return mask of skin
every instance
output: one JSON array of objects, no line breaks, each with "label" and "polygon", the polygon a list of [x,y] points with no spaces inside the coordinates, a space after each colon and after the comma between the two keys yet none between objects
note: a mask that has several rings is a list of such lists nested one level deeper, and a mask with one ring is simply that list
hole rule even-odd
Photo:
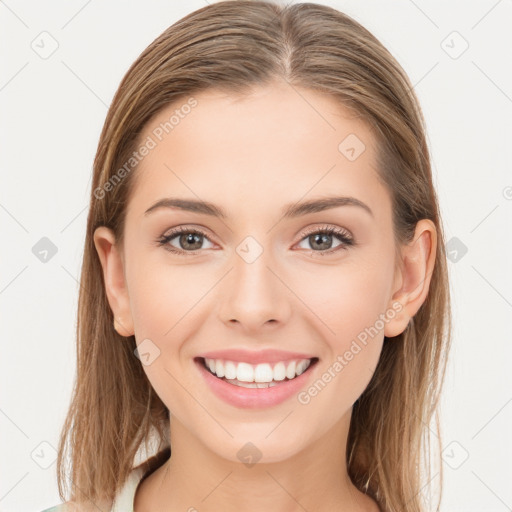
[{"label": "skin", "polygon": [[[347,475],[345,452],[352,407],[369,382],[378,361],[384,338],[399,335],[427,297],[436,249],[436,227],[430,220],[419,221],[413,241],[400,248],[401,268],[396,260],[390,194],[377,178],[375,137],[364,123],[332,99],[319,93],[278,82],[239,97],[212,90],[194,95],[199,104],[138,164],[136,187],[127,206],[124,245],[120,246],[109,229],[100,226],[93,237],[103,268],[108,299],[115,316],[117,330],[126,337],[135,334],[138,345],[147,338],[159,348],[160,356],[143,368],[152,385],[171,413],[171,459],[140,484],[135,497],[135,512],[192,510],[211,511],[378,511],[377,503],[356,489]],[[240,409],[219,400],[203,382],[192,359],[203,351],[230,348],[276,348],[315,354],[320,359],[309,378],[308,385],[320,377],[350,347],[353,340],[398,301],[402,308],[307,405],[298,402],[296,395],[279,405],[262,409]],[[373,216],[358,206],[343,206],[284,220],[281,211],[284,205],[334,195],[353,196],[372,208]],[[176,226],[202,229],[208,236],[194,246],[196,254],[175,255],[155,241]],[[163,207],[145,216],[144,212],[158,200],[168,196],[209,201],[227,210],[227,219]],[[333,235],[324,255],[304,229],[336,226],[350,232],[357,245],[339,249],[341,242]],[[356,134],[367,148],[352,162],[337,147],[348,134]],[[235,250],[249,234],[261,245],[263,253],[249,265]],[[237,458],[238,451],[250,440],[262,453],[259,462],[249,468]],[[148,124],[140,140],[144,140],[161,122],[165,122],[179,105],[170,105]],[[169,244],[186,252],[178,234]]]}]

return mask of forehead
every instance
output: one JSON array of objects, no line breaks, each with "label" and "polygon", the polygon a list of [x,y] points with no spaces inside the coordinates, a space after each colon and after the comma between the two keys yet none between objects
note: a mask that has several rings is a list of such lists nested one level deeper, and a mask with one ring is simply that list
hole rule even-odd
[{"label": "forehead", "polygon": [[271,85],[254,88],[251,93],[240,95],[214,90],[204,91],[169,105],[147,124],[139,141],[151,148],[136,167],[137,178],[131,201],[133,207],[139,214],[149,207],[149,203],[166,196],[177,196],[218,202],[221,198],[224,209],[234,215],[243,214],[243,210],[254,214],[254,208],[280,208],[282,204],[325,195],[348,195],[370,204],[376,215],[389,213],[390,204],[387,192],[377,177],[376,160],[376,142],[370,129],[362,119],[333,98],[321,93],[278,82]]}]

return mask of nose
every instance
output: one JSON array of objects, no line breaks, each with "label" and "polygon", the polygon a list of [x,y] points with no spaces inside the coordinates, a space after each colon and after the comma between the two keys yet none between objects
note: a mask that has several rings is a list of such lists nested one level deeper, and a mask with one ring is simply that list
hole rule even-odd
[{"label": "nose", "polygon": [[275,328],[287,322],[291,312],[290,300],[292,295],[280,278],[279,273],[264,251],[255,261],[249,263],[237,254],[233,254],[233,268],[222,282],[222,287],[219,291],[218,299],[220,300],[219,314],[221,321],[232,327],[236,326],[247,333],[255,333],[262,329]]}]

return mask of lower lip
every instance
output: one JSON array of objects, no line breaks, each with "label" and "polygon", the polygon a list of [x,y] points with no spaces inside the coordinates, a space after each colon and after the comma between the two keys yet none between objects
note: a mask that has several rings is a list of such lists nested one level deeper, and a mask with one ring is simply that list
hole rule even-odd
[{"label": "lower lip", "polygon": [[229,383],[222,379],[215,376],[204,367],[203,360],[196,360],[195,362],[207,384],[217,396],[226,402],[236,407],[243,408],[263,408],[278,405],[300,391],[305,385],[312,373],[312,369],[316,364],[317,360],[308,367],[305,372],[291,380],[280,381],[277,385],[266,388],[246,388]]}]

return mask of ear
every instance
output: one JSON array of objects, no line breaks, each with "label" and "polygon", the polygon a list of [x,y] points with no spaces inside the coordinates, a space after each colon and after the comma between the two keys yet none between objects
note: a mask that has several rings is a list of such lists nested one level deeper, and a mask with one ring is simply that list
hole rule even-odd
[{"label": "ear", "polygon": [[117,245],[113,231],[105,226],[101,226],[96,229],[94,233],[94,243],[100,259],[103,270],[104,281],[108,300],[114,316],[114,327],[120,335],[127,337],[134,334],[133,323],[130,307],[128,292],[126,285],[124,271],[124,263],[119,249]]},{"label": "ear", "polygon": [[422,219],[417,223],[413,240],[401,248],[401,259],[395,274],[394,293],[388,307],[398,312],[395,317],[386,324],[384,331],[385,337],[393,337],[402,333],[407,327],[410,320],[417,312],[427,297],[435,262],[437,246],[437,231],[434,223],[428,219]]}]

